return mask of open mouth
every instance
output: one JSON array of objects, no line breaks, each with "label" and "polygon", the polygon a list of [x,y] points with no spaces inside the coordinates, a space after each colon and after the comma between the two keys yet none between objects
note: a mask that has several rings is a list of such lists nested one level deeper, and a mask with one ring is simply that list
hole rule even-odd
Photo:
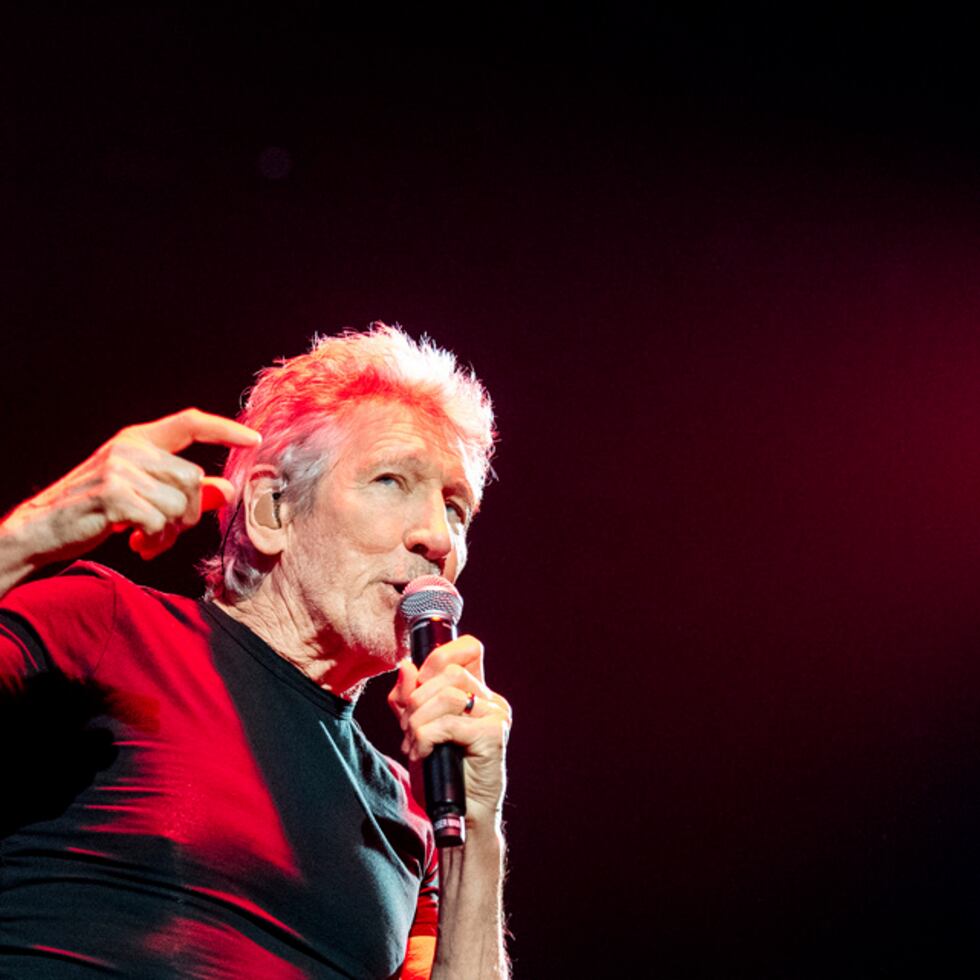
[{"label": "open mouth", "polygon": [[404,594],[404,591],[408,584],[407,582],[389,582],[387,584],[396,590],[400,595]]}]

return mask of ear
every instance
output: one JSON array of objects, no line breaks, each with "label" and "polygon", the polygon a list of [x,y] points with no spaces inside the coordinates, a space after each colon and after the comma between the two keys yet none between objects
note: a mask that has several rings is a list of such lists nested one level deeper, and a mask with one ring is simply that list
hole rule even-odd
[{"label": "ear", "polygon": [[286,544],[285,526],[288,522],[287,510],[280,502],[283,480],[273,468],[263,464],[255,467],[250,473],[246,482],[243,506],[247,533],[253,545],[259,553],[271,557],[280,555]]}]

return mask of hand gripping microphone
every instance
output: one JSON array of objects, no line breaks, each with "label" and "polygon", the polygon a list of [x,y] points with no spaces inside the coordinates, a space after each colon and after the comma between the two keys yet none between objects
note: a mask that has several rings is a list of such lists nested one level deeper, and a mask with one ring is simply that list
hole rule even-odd
[{"label": "hand gripping microphone", "polygon": [[[399,613],[409,629],[411,654],[415,666],[420,666],[432,650],[456,638],[458,622],[464,601],[452,584],[442,577],[432,575],[416,578],[406,586],[399,607]],[[423,762],[426,810],[433,825],[438,847],[461,846],[465,841],[465,821],[466,805],[462,747],[453,743],[439,743]]]}]

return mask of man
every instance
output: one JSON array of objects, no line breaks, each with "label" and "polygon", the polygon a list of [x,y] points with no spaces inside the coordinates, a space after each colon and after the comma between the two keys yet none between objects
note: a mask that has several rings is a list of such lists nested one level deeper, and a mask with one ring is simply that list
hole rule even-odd
[{"label": "man", "polygon": [[[376,323],[369,332],[316,340],[310,352],[262,372],[237,423],[193,410],[123,431],[58,483],[14,510],[0,528],[0,588],[5,592],[37,567],[83,553],[116,531],[129,531],[131,547],[148,559],[162,552],[207,509],[220,509],[223,547],[205,566],[209,600],[193,601],[144,589],[100,566],[80,562],[59,576],[14,587],[0,605],[0,635],[7,786],[15,789],[3,819],[0,972],[17,978],[116,975],[147,977],[505,977],[501,921],[503,757],[511,709],[484,681],[482,645],[468,635],[438,648],[419,669],[410,663],[396,611],[405,584],[423,573],[455,578],[465,565],[468,527],[480,501],[493,441],[491,404],[479,382],[431,343],[417,344],[399,330]],[[368,678],[398,668],[389,700],[404,733],[403,749],[414,763],[448,740],[463,746],[467,795],[466,844],[436,853],[430,826],[409,792],[405,770],[370,747],[351,716],[353,703]],[[231,447],[224,478],[211,477],[175,454],[196,440]]]}]

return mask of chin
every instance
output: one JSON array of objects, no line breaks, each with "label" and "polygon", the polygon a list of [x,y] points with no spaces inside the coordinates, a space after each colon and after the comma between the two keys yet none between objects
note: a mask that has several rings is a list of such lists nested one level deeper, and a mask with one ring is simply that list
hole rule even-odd
[{"label": "chin", "polygon": [[381,673],[395,669],[400,661],[410,653],[408,638],[407,634],[403,635],[403,631],[390,628],[380,631],[374,635],[362,637],[362,642],[357,644],[363,653],[379,668],[376,672]]}]

